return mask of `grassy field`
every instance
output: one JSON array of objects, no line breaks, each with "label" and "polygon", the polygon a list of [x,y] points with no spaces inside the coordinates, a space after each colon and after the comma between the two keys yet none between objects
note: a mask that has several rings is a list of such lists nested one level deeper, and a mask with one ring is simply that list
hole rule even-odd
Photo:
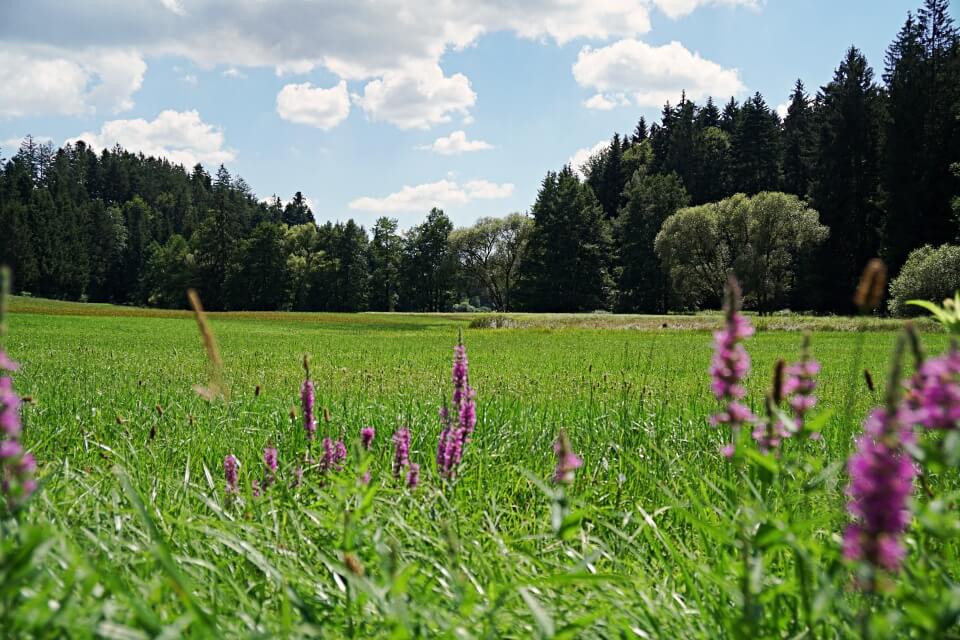
[{"label": "grassy field", "polygon": [[[706,378],[717,315],[652,318],[591,316],[510,316],[505,328],[482,328],[488,321],[460,315],[213,314],[212,325],[220,344],[231,400],[208,404],[191,387],[207,380],[207,366],[194,320],[186,313],[71,305],[14,298],[6,350],[22,364],[15,387],[31,401],[24,407],[25,442],[41,463],[42,488],[8,536],[40,543],[15,598],[0,602],[11,620],[10,634],[86,637],[285,637],[318,634],[331,637],[611,637],[680,638],[737,636],[749,628],[767,637],[854,637],[861,603],[838,559],[840,534],[846,521],[843,466],[867,409],[880,402],[896,323],[842,319],[764,318],[747,346],[755,365],[748,384],[757,412],[776,358],[796,359],[802,328],[813,329],[813,354],[824,364],[819,387],[823,440],[786,445],[805,449],[806,467],[760,491],[718,453],[724,440],[707,422],[716,407]],[[469,352],[471,383],[477,389],[478,424],[457,483],[444,486],[434,470],[439,407],[449,395],[452,348],[461,329]],[[302,354],[310,354],[319,404],[329,412],[318,434],[344,438],[350,451],[344,471],[288,487],[306,442],[298,415]],[[788,535],[817,541],[806,559],[820,576],[809,585],[798,559],[777,550],[745,572],[742,524],[756,508],[789,515]],[[562,428],[585,463],[562,504],[549,482],[554,462],[552,443]],[[412,458],[423,467],[421,486],[409,491],[392,478],[390,434],[403,424],[412,430]],[[257,499],[249,491],[250,481],[262,475],[262,450],[269,444],[280,450],[281,481]],[[241,461],[241,500],[224,499],[223,458],[232,453]],[[365,424],[378,431],[371,454],[362,453],[356,438]],[[931,350],[943,350],[947,336],[930,329],[922,339]],[[862,369],[871,370],[878,390],[867,390]],[[373,478],[368,487],[357,481],[367,469]]]}]

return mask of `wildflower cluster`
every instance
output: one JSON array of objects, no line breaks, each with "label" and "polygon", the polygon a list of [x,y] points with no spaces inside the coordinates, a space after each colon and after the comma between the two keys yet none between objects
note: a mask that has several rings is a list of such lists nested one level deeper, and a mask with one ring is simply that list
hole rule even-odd
[{"label": "wildflower cluster", "polygon": [[904,555],[901,538],[909,523],[910,517],[907,502],[912,492],[916,468],[902,446],[913,439],[906,422],[910,421],[906,411],[877,408],[872,411],[865,423],[865,434],[857,441],[857,450],[847,463],[850,482],[847,491],[851,499],[848,508],[857,521],[847,527],[844,536],[844,556],[849,560],[861,561],[872,567],[893,571],[899,568]]},{"label": "wildflower cluster", "polygon": [[573,451],[570,441],[565,432],[561,431],[557,439],[554,444],[554,452],[556,456],[556,468],[552,479],[555,484],[570,484],[574,481],[575,475],[575,471],[581,467],[583,463],[581,458]]},{"label": "wildflower cluster", "polygon": [[[753,329],[749,322],[739,311],[741,295],[737,281],[731,277],[726,288],[724,309],[725,313],[725,326],[714,334],[714,355],[710,369],[712,383],[711,388],[716,398],[725,404],[724,408],[710,419],[713,427],[727,426],[734,441],[742,426],[754,423],[756,419],[748,407],[740,401],[746,393],[742,383],[750,368],[750,357],[741,343],[753,334]],[[731,456],[734,452],[734,445],[732,441],[724,450],[725,455]]]},{"label": "wildflower cluster", "polygon": [[444,406],[440,411],[442,430],[439,438],[436,458],[438,470],[443,478],[451,480],[455,477],[462,459],[463,451],[474,430],[476,422],[476,407],[474,399],[475,393],[469,384],[468,363],[466,349],[461,340],[455,347],[452,374],[452,380],[454,388],[451,408]]},{"label": "wildflower cluster", "polygon": [[12,374],[20,367],[0,348],[0,490],[8,508],[14,508],[24,503],[36,489],[36,482],[34,478],[36,463],[33,454],[24,450],[20,440],[22,429],[20,417],[21,400],[14,390]]}]

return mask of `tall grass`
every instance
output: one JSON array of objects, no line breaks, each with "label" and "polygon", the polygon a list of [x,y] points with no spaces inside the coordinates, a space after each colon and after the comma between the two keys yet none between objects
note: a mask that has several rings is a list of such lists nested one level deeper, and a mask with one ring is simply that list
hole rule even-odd
[{"label": "tall grass", "polygon": [[[25,441],[42,462],[43,488],[3,537],[0,615],[9,636],[90,637],[415,637],[853,637],[861,633],[865,601],[840,556],[840,536],[847,522],[844,465],[868,408],[881,402],[893,332],[815,331],[811,347],[823,366],[819,388],[822,441],[785,444],[785,457],[803,446],[803,463],[769,479],[756,466],[742,473],[718,453],[725,439],[707,423],[717,405],[709,392],[710,329],[720,325],[720,316],[698,318],[694,329],[617,331],[573,321],[490,330],[464,328],[479,419],[455,483],[441,482],[435,465],[439,407],[450,394],[450,348],[470,318],[438,316],[211,315],[210,324],[218,339],[230,402],[207,402],[190,389],[209,380],[206,361],[190,317],[71,316],[38,314],[15,301],[7,347],[23,364],[16,387],[33,401],[24,409]],[[350,452],[344,469],[293,487],[293,473],[307,444],[297,407],[303,353],[310,353],[318,404],[331,418],[320,421],[318,437],[344,438]],[[946,598],[957,576],[956,543],[915,536],[908,571],[916,587]],[[762,326],[749,345],[755,368],[746,385],[758,414],[775,360],[798,353],[801,334]],[[421,464],[422,485],[412,490],[393,478],[390,433],[404,424],[411,429],[411,461]],[[561,430],[584,463],[565,492],[559,520],[553,444]],[[255,499],[249,483],[262,474],[262,450],[270,444],[280,451],[279,482]],[[228,453],[241,461],[238,499],[226,497],[221,464]],[[942,473],[928,479],[949,509],[956,474]],[[920,624],[899,615],[871,626],[919,634]],[[944,333],[924,333],[926,349],[941,352],[948,342]],[[358,442],[365,424],[378,432],[369,453]],[[862,369],[871,370],[877,390],[862,384]]]}]

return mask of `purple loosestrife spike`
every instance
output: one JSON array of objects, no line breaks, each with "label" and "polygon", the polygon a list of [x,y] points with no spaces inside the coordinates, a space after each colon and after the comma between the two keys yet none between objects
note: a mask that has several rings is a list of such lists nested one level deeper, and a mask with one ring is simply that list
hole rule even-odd
[{"label": "purple loosestrife spike", "polygon": [[225,457],[224,462],[224,471],[226,483],[226,494],[234,494],[238,493],[238,473],[239,463],[237,459],[234,455],[230,454]]},{"label": "purple loosestrife spike", "polygon": [[[0,381],[0,490],[8,508],[12,508],[22,504],[27,500],[36,488],[34,476],[36,469],[36,462],[32,453],[25,452],[19,439],[22,431],[20,415],[21,400],[14,390],[12,376],[1,376]],[[13,372],[19,367],[0,348],[0,370]]]},{"label": "purple loosestrife spike", "polygon": [[442,429],[438,440],[437,465],[443,478],[453,479],[461,462],[464,449],[474,431],[477,417],[476,415],[475,392],[469,385],[469,365],[466,348],[461,341],[454,348],[454,358],[451,375],[454,388],[452,398],[452,410],[442,406],[440,413]]},{"label": "purple loosestrife spike", "polygon": [[301,396],[304,428],[309,441],[314,440],[317,428],[317,420],[314,412],[315,404],[315,389],[312,380],[306,378],[303,383],[301,389]]},{"label": "purple loosestrife spike", "polygon": [[12,360],[4,351],[0,350],[0,370],[5,370],[11,372],[16,372],[19,368],[19,364]]},{"label": "purple loosestrife spike", "polygon": [[850,480],[847,492],[850,497],[848,508],[857,521],[846,529],[844,536],[844,556],[849,560],[864,562],[874,567],[894,571],[898,569],[905,554],[901,538],[911,518],[907,503],[912,491],[916,469],[901,445],[902,440],[911,437],[901,421],[906,418],[902,411],[889,415],[886,409],[877,408],[869,416],[865,425],[865,434],[858,440],[856,452],[847,463]]},{"label": "purple loosestrife spike", "polygon": [[325,473],[332,470],[337,471],[342,470],[342,463],[346,457],[346,448],[344,443],[338,440],[334,442],[331,438],[327,437],[323,439],[323,455],[320,461],[320,468],[321,472]]},{"label": "purple loosestrife spike", "polygon": [[406,486],[410,489],[414,489],[418,486],[420,478],[420,467],[418,463],[410,463],[406,478]]},{"label": "purple loosestrife spike", "polygon": [[360,430],[361,443],[364,449],[370,450],[375,437],[375,431],[374,427],[370,426],[365,426]]},{"label": "purple loosestrife spike", "polygon": [[908,388],[907,402],[913,410],[916,421],[927,429],[942,430],[956,430],[960,421],[960,353],[952,349],[947,355],[925,360],[913,378]]},{"label": "purple loosestrife spike", "polygon": [[[756,418],[746,406],[738,402],[746,393],[742,383],[750,368],[750,359],[741,342],[753,334],[753,329],[748,320],[740,314],[740,288],[735,278],[731,276],[728,282],[725,295],[725,327],[714,334],[715,349],[710,371],[712,381],[711,388],[717,399],[726,404],[725,409],[712,416],[711,425],[715,427],[724,425],[729,428],[731,436],[736,436],[742,426],[756,422]],[[727,446],[724,450],[725,455],[730,450]]]},{"label": "purple loosestrife spike", "polygon": [[395,478],[399,478],[404,467],[409,466],[409,457],[410,435],[409,429],[404,427],[397,430],[392,437],[394,449],[393,474]]},{"label": "purple loosestrife spike", "polygon": [[857,442],[857,450],[848,461],[849,484],[846,491],[850,498],[847,508],[856,521],[847,527],[844,536],[843,554],[848,560],[861,562],[875,569],[898,570],[905,554],[901,539],[911,519],[908,504],[917,471],[903,444],[913,444],[914,438],[910,426],[915,420],[909,401],[901,402],[901,364],[905,340],[901,337],[896,344],[884,408],[875,408],[868,416],[864,425],[864,433]]},{"label": "purple loosestrife spike", "polygon": [[557,459],[555,471],[553,477],[553,482],[557,484],[571,484],[575,478],[575,471],[582,466],[583,462],[574,452],[567,436],[566,433],[561,431],[558,438],[553,445],[554,452]]},{"label": "purple loosestrife spike", "polygon": [[264,448],[263,457],[266,473],[264,484],[265,487],[270,485],[275,481],[278,468],[278,453],[276,448],[270,447]]},{"label": "purple loosestrife spike", "polygon": [[820,371],[820,363],[815,360],[811,359],[809,350],[810,336],[806,334],[803,342],[800,361],[787,367],[786,372],[787,376],[784,387],[784,394],[789,397],[789,401],[798,428],[802,428],[803,423],[807,413],[815,407],[817,399],[814,393],[817,385],[816,377]]},{"label": "purple loosestrife spike", "polygon": [[261,493],[261,486],[259,480],[251,480],[251,489],[253,497],[260,497]]}]

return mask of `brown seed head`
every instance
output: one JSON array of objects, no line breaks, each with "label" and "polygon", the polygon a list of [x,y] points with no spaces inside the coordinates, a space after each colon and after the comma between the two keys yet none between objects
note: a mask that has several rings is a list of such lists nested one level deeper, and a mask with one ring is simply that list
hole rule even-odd
[{"label": "brown seed head", "polygon": [[869,261],[863,271],[852,301],[859,309],[862,314],[878,309],[883,298],[886,286],[886,266],[880,259],[874,258]]},{"label": "brown seed head", "polygon": [[346,553],[344,556],[344,563],[350,572],[356,576],[361,577],[363,576],[365,572],[363,566],[357,557],[351,553]]},{"label": "brown seed head", "polygon": [[779,406],[783,400],[783,395],[785,366],[785,361],[782,359],[778,359],[775,364],[774,368],[771,398],[776,406]]}]

